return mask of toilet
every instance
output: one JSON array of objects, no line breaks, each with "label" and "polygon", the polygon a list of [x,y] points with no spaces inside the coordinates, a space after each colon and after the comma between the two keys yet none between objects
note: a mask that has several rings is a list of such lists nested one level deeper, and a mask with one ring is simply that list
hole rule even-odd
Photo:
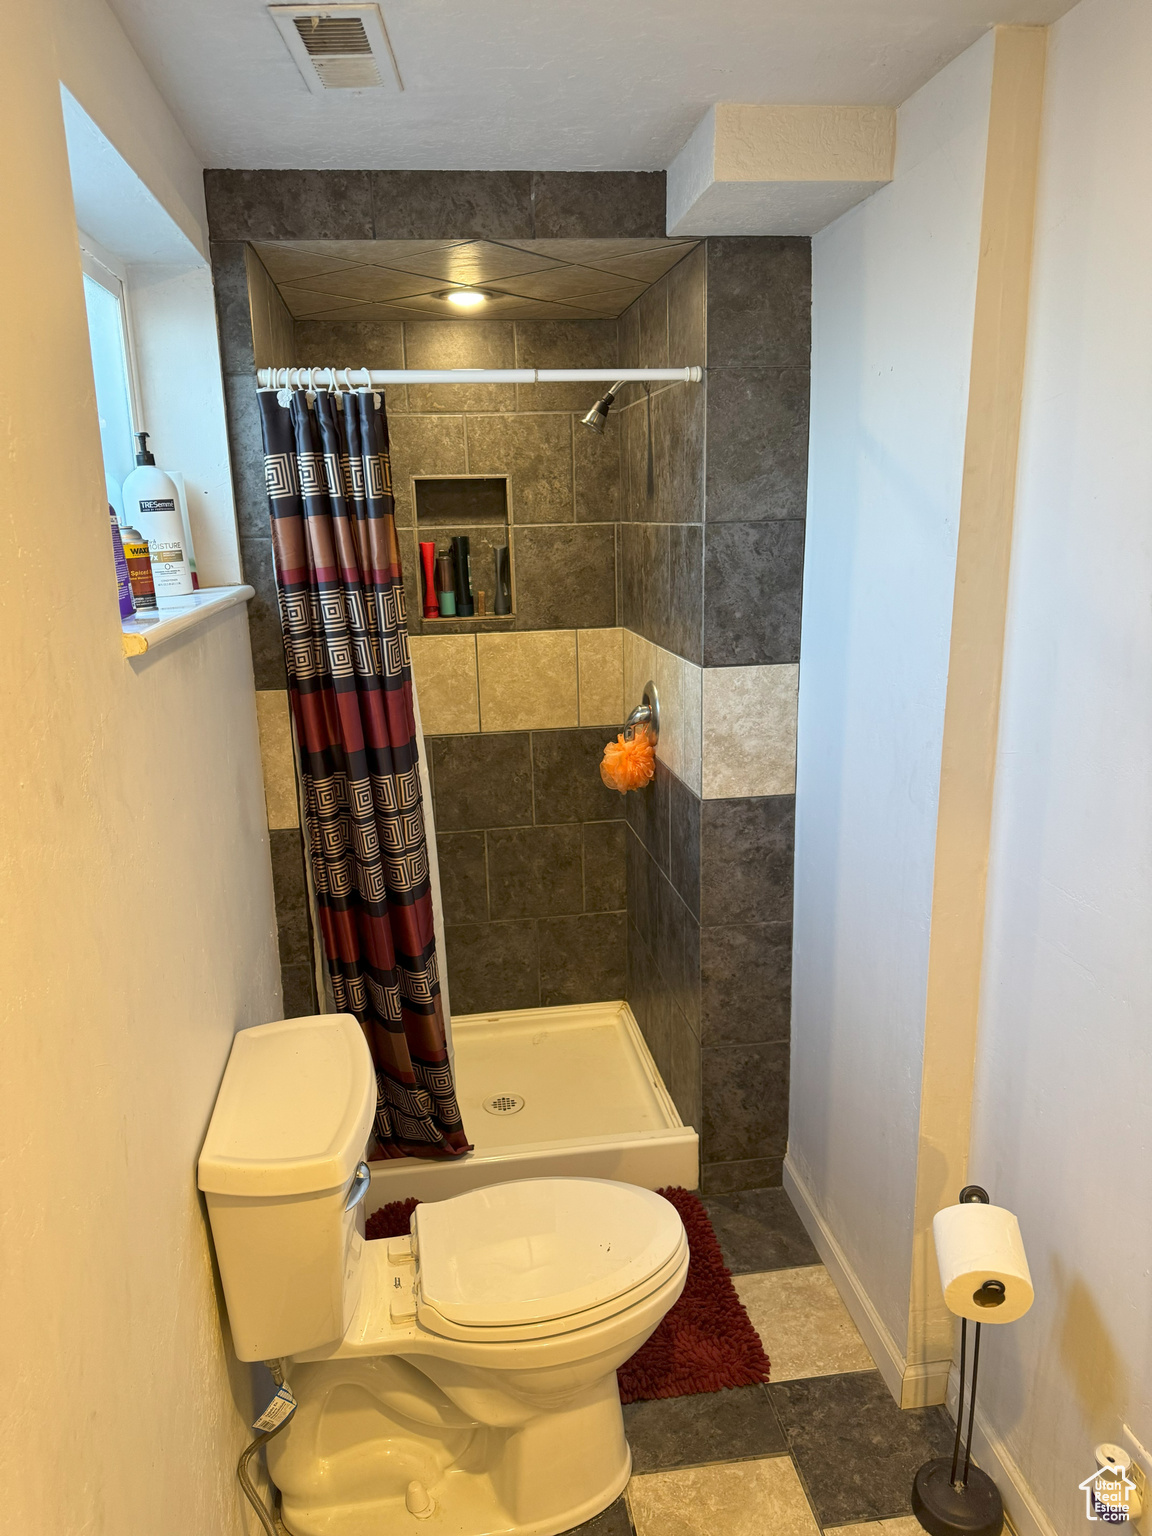
[{"label": "toilet", "polygon": [[278,1360],[299,1406],[285,1429],[267,1444],[268,1463],[290,1536],[376,1536],[408,1531],[447,1536],[557,1536],[602,1511],[624,1490],[630,1471],[615,1371],[647,1338],[682,1292],[690,1255],[675,1207],[651,1191],[607,1180],[546,1178],[492,1185],[417,1207],[408,1237],[366,1241],[363,1215],[370,1174],[363,1158],[375,1111],[375,1071],[361,1028],[351,1015],[324,1015],[267,1024],[237,1033],[199,1162],[235,1350],[241,1361]]}]

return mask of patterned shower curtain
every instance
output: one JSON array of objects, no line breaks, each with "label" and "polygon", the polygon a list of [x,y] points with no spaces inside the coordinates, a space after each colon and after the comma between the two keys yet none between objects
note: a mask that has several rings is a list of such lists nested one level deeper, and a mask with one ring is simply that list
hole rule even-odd
[{"label": "patterned shower curtain", "polygon": [[358,1017],[377,1067],[376,1157],[456,1156],[469,1150],[455,1096],[439,983],[399,548],[395,528],[387,429],[380,396],[367,391],[331,393],[259,391],[274,556],[291,704],[297,740],[309,854],[323,943],[336,1007]]}]

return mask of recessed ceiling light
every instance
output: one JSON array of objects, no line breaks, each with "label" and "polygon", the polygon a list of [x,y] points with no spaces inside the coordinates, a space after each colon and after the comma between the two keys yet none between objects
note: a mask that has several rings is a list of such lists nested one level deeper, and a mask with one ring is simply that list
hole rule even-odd
[{"label": "recessed ceiling light", "polygon": [[458,288],[439,292],[434,296],[445,300],[459,309],[476,309],[487,302],[489,295],[481,290],[466,288]]}]

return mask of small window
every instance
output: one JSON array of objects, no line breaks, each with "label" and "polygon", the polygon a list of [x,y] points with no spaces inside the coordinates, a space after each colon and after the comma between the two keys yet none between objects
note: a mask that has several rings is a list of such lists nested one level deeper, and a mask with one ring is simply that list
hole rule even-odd
[{"label": "small window", "polygon": [[108,499],[119,517],[123,513],[121,485],[135,466],[134,432],[137,428],[133,363],[122,279],[91,253],[82,249],[84,290]]}]

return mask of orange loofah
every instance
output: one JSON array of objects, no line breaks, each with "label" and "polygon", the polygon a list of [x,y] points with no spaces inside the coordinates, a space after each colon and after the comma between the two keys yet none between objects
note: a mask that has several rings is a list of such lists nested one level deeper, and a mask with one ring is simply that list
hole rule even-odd
[{"label": "orange loofah", "polygon": [[654,776],[654,748],[647,731],[640,726],[630,740],[623,733],[605,746],[600,770],[602,779],[606,786],[623,794],[630,790],[642,789]]}]

